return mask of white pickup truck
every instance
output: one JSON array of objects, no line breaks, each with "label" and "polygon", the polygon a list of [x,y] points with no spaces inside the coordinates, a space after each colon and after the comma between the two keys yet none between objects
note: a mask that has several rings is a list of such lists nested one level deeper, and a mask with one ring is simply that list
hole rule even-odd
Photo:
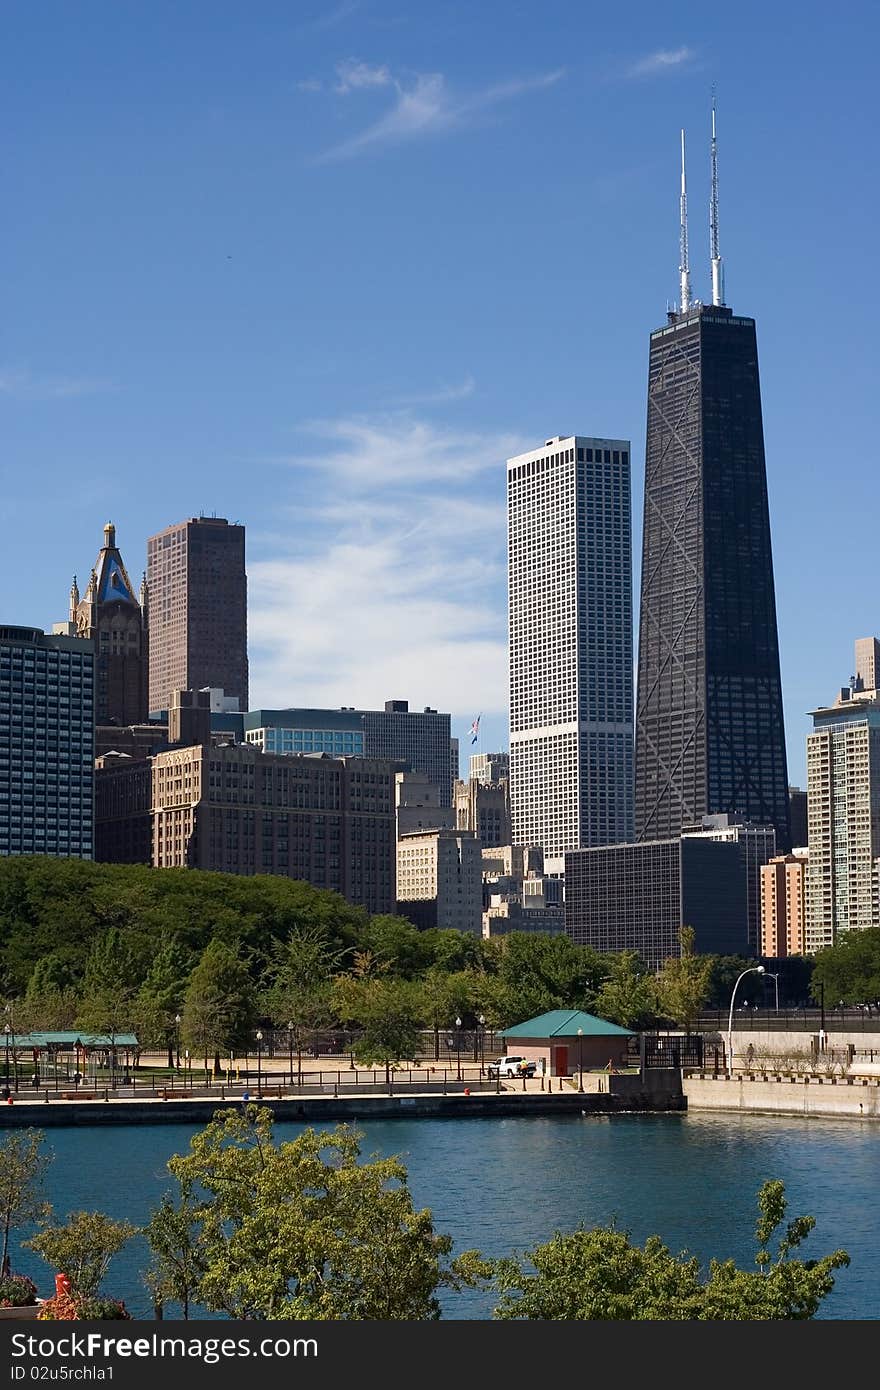
[{"label": "white pickup truck", "polygon": [[487,1074],[492,1077],[511,1077],[534,1076],[537,1068],[535,1061],[516,1055],[508,1055],[489,1063],[487,1067]]}]

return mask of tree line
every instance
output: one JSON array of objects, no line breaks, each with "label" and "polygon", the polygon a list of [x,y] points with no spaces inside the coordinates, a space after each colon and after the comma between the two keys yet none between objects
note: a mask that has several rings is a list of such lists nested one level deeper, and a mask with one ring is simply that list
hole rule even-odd
[{"label": "tree line", "polygon": [[254,1031],[262,1022],[288,1029],[297,1051],[315,1031],[342,1026],[357,1033],[356,1056],[368,1066],[415,1057],[425,1028],[438,1036],[458,1018],[470,1029],[481,1018],[487,1028],[501,1029],[555,1008],[581,1008],[633,1030],[661,1023],[691,1028],[703,1007],[728,1000],[732,982],[749,960],[695,955],[691,929],[681,929],[681,953],[652,973],[634,951],[606,954],[575,944],[566,936],[524,932],[486,940],[451,930],[419,930],[403,917],[369,914],[333,893],[280,877],[231,875],[27,857],[0,861],[0,988],[15,1031],[75,1028],[108,1036],[134,1030],[143,1048],[166,1050],[169,1067],[180,1044],[220,1067],[222,1058],[252,1050]]},{"label": "tree line", "polygon": [[[151,1259],[142,1276],[157,1318],[175,1310],[182,1320],[201,1310],[246,1320],[432,1320],[440,1317],[443,1290],[489,1289],[497,1300],[492,1317],[507,1320],[800,1320],[813,1318],[834,1286],[834,1271],[850,1264],[845,1250],[807,1261],[793,1256],[816,1224],[811,1215],[786,1220],[787,1205],[782,1181],[765,1182],[758,1193],[755,1269],[740,1269],[733,1260],[711,1260],[706,1270],[689,1252],[673,1253],[658,1234],[639,1245],[614,1224],[556,1234],[527,1253],[489,1260],[473,1249],[454,1256],[452,1238],[435,1230],[431,1209],[416,1210],[400,1157],[361,1159],[361,1134],[344,1124],[326,1132],[308,1128],[291,1141],[276,1142],[270,1109],[249,1105],[221,1110],[167,1166],[172,1183],[143,1229]],[[129,1318],[124,1303],[101,1290],[113,1257],[138,1233],[136,1226],[83,1210],[58,1221],[40,1196],[48,1161],[39,1130],[16,1133],[0,1145],[0,1219],[4,1234],[0,1303],[34,1303],[35,1284],[10,1270],[9,1231],[36,1221],[37,1233],[23,1242],[55,1271],[57,1292],[40,1311],[45,1320]]]}]

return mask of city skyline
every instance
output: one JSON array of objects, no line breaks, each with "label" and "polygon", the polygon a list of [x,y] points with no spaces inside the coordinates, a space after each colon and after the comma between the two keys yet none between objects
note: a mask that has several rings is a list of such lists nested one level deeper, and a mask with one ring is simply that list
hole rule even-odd
[{"label": "city skyline", "polygon": [[[332,22],[317,3],[295,18],[270,2],[255,25],[221,2],[210,26],[160,3],[149,25],[99,3],[91,26],[60,13],[50,33],[21,5],[5,85],[11,200],[0,380],[9,530],[0,571],[9,598],[2,618],[51,630],[72,575],[94,551],[95,526],[114,521],[135,584],[142,564],[138,543],[180,517],[215,511],[248,526],[253,705],[376,706],[391,692],[451,712],[463,748],[472,718],[482,712],[480,748],[507,746],[503,461],[541,437],[590,430],[632,439],[635,548],[640,550],[645,339],[677,292],[678,128],[687,126],[694,295],[709,299],[708,156],[710,87],[718,83],[722,240],[730,301],[760,321],[762,384],[790,780],[804,786],[808,713],[841,678],[855,637],[877,630],[871,530],[880,488],[863,450],[870,433],[872,324],[868,296],[844,287],[836,313],[828,313],[828,267],[849,263],[875,197],[860,176],[868,145],[870,6],[796,27],[761,10],[761,46],[752,44],[747,13],[726,19],[684,4],[671,19],[642,4],[617,21],[562,3],[549,23],[508,7],[444,5],[429,17],[402,15],[383,2],[347,7]],[[565,299],[594,331],[548,334],[546,307]],[[836,213],[816,218],[817,191],[830,185]],[[374,654],[388,631],[405,636],[383,663]],[[36,527],[51,563],[28,566]],[[828,486],[832,459],[846,465],[847,488]],[[818,68],[828,100],[817,110],[811,97]],[[170,29],[177,61],[165,63]]]}]

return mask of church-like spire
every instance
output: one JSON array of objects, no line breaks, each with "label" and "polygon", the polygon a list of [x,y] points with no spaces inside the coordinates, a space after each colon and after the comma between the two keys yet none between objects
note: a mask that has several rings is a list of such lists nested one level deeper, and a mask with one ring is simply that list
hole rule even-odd
[{"label": "church-like spire", "polygon": [[76,575],[74,575],[72,585],[70,591],[70,600],[69,619],[71,623],[76,623],[77,609],[80,602],[80,595]]}]

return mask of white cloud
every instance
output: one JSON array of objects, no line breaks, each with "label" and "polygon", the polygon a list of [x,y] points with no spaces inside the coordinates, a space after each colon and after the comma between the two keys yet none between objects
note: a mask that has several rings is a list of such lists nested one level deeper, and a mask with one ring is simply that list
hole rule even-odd
[{"label": "white cloud", "polygon": [[295,86],[298,91],[310,93],[319,92],[323,90],[323,84],[320,79],[302,79],[296,82]]},{"label": "white cloud", "polygon": [[391,77],[397,95],[394,105],[376,121],[358,134],[328,151],[321,157],[325,161],[351,157],[367,149],[398,143],[466,126],[481,112],[499,104],[554,84],[562,78],[565,70],[559,69],[548,73],[495,85],[470,95],[458,96],[450,90],[443,75],[439,73],[418,75],[408,87]]},{"label": "white cloud", "polygon": [[[260,538],[260,551],[270,558],[249,564],[249,619],[253,686],[262,704],[375,707],[388,698],[407,698],[416,709],[427,704],[472,718],[471,707],[502,713],[506,708],[506,536],[504,502],[504,459],[523,443],[508,436],[458,432],[401,414],[376,421],[342,420],[309,427],[324,439],[324,450],[291,460],[298,477],[290,495],[306,499],[289,507],[287,529]],[[482,473],[479,494],[472,495],[467,484]]]},{"label": "white cloud", "polygon": [[36,376],[27,369],[17,368],[0,368],[0,394],[22,399],[51,399],[72,398],[94,394],[111,389],[111,383],[104,380],[96,379],[45,376]]},{"label": "white cloud", "polygon": [[630,78],[653,75],[670,71],[679,68],[693,60],[696,56],[695,51],[686,45],[674,50],[659,50],[640,59],[629,68],[627,74]]},{"label": "white cloud", "polygon": [[342,95],[352,91],[387,86],[393,81],[388,66],[373,67],[359,60],[350,59],[338,64],[336,69],[338,81],[335,90]]}]

